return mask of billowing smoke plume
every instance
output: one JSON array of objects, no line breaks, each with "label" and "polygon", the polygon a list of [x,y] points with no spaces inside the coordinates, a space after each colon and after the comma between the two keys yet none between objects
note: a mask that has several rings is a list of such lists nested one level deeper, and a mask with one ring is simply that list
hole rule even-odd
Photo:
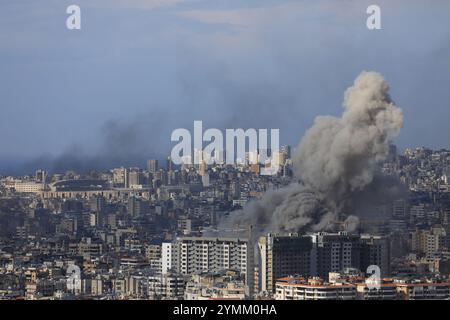
[{"label": "billowing smoke plume", "polygon": [[[327,229],[331,222],[335,220],[355,194],[359,194],[374,181],[377,163],[387,158],[391,139],[397,135],[403,124],[402,112],[392,101],[388,93],[389,87],[382,76],[375,72],[362,72],[351,87],[345,92],[344,111],[341,117],[320,116],[315,119],[314,124],[303,137],[293,157],[294,172],[299,181],[283,188],[267,192],[260,200],[249,202],[242,210],[232,213],[223,225],[252,225],[265,230],[275,232],[281,231],[320,230]],[[349,230],[353,229],[359,224],[356,216],[348,216],[346,222]]]}]

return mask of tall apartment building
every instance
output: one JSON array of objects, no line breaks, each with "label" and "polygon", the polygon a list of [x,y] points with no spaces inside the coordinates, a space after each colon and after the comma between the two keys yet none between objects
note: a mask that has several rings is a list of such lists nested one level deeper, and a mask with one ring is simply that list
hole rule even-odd
[{"label": "tall apartment building", "polygon": [[158,171],[158,160],[154,159],[151,159],[147,161],[147,170],[152,173],[154,174],[155,173]]},{"label": "tall apartment building", "polygon": [[91,211],[98,212],[103,212],[106,208],[106,200],[103,196],[99,195],[94,195],[89,199],[89,203]]},{"label": "tall apartment building", "polygon": [[115,168],[112,170],[113,176],[113,181],[114,185],[118,185],[125,186],[126,170],[128,170],[122,167],[120,168]]},{"label": "tall apartment building", "polygon": [[360,268],[362,272],[365,272],[370,265],[377,265],[380,269],[381,277],[386,277],[390,276],[390,242],[388,237],[381,236],[365,235],[361,235],[361,263]]},{"label": "tall apartment building", "polygon": [[279,278],[291,275],[309,276],[310,272],[310,257],[312,246],[311,236],[300,236],[296,233],[284,234],[286,235],[268,233],[266,236],[260,237],[258,244],[258,251],[259,255],[258,260],[259,279],[258,284],[259,291],[272,293],[275,288],[275,281]]},{"label": "tall apartment building", "polygon": [[135,167],[131,168],[127,168],[123,169],[123,177],[124,187],[127,188],[134,188],[137,186],[142,184],[143,180],[143,176],[139,168]]},{"label": "tall apartment building", "polygon": [[365,273],[369,265],[377,265],[381,270],[381,276],[386,278],[390,273],[390,248],[389,239],[385,237],[368,235],[351,235],[345,232],[331,233],[320,232],[301,236],[295,233],[285,234],[269,234],[260,238],[258,242],[258,271],[257,291],[262,292],[274,293],[276,279],[289,276],[306,277],[314,276],[319,277],[327,281],[330,272],[338,272],[348,269],[357,269]]},{"label": "tall apartment building", "polygon": [[128,214],[129,214],[134,217],[139,217],[144,215],[150,211],[150,206],[149,201],[139,198],[133,196],[128,199],[127,208]]},{"label": "tall apartment building", "polygon": [[411,233],[411,251],[424,255],[428,258],[432,258],[444,247],[445,239],[447,234],[444,228],[439,226],[435,226],[427,230],[417,230]]},{"label": "tall apartment building", "polygon": [[319,277],[328,281],[328,276],[330,272],[338,272],[348,268],[352,268],[361,269],[361,246],[360,237],[357,235],[351,235],[345,232],[331,233],[320,232],[311,235],[312,242],[311,261],[311,275]]},{"label": "tall apartment building", "polygon": [[177,267],[178,259],[176,262],[176,247],[177,247],[174,243],[170,242],[166,242],[161,244],[161,273],[165,274],[173,270],[177,269]]},{"label": "tall apartment building", "polygon": [[249,292],[253,290],[253,251],[247,239],[233,238],[193,237],[181,237],[171,243],[163,243],[161,257],[162,272],[166,273],[172,270],[184,275],[191,275],[195,273],[206,272],[217,272],[225,270],[235,270],[244,276]]},{"label": "tall apartment building", "polygon": [[130,188],[134,188],[138,186],[143,184],[144,181],[142,171],[141,173],[139,169],[134,169],[136,170],[130,170],[128,174],[128,187]]}]

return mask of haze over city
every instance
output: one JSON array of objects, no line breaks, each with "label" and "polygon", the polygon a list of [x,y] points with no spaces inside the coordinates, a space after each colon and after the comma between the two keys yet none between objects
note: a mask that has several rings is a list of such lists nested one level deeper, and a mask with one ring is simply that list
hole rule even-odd
[{"label": "haze over city", "polygon": [[228,128],[280,128],[281,143],[296,145],[317,114],[339,115],[342,111],[342,93],[362,70],[375,70],[382,73],[391,86],[395,102],[404,110],[405,126],[395,142],[400,149],[422,145],[435,148],[447,147],[450,128],[447,124],[450,95],[447,85],[450,75],[450,29],[446,17],[450,4],[445,1],[434,1],[432,6],[420,1],[378,1],[383,10],[382,29],[373,32],[365,27],[367,1],[202,1],[198,0],[154,1],[135,0],[127,1],[77,1],[82,9],[82,29],[75,31],[65,29],[66,7],[72,2],[43,0],[2,3],[0,13],[0,97],[1,173],[31,173],[36,166],[55,171],[68,169],[109,168],[115,165],[143,165],[148,157],[164,159],[171,149],[170,132],[179,127],[192,129],[193,120],[202,120],[207,127]]},{"label": "haze over city", "polygon": [[[21,0],[0,3],[0,300],[153,300],[142,305],[150,318],[160,310],[170,319],[188,315],[192,319],[224,316],[269,316],[284,319],[299,311],[297,301],[283,304],[281,300],[450,300],[450,137],[449,115],[450,46],[449,1],[339,0],[296,1],[272,0],[78,0]],[[50,311],[60,317],[77,308],[57,312],[53,303]],[[119,307],[126,317],[137,308]]]}]

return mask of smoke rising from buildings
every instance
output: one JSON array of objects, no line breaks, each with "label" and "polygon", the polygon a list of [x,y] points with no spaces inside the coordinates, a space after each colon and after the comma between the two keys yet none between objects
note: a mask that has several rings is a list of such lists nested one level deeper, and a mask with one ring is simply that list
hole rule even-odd
[{"label": "smoke rising from buildings", "polygon": [[[375,179],[378,163],[387,158],[391,141],[399,132],[403,124],[402,111],[392,101],[388,93],[389,87],[382,76],[375,72],[362,72],[356,79],[351,87],[346,90],[344,97],[344,111],[341,117],[320,116],[315,119],[314,123],[301,140],[293,157],[294,175],[300,181],[283,188],[269,191],[259,200],[249,202],[242,210],[234,212],[223,222],[223,226],[252,225],[259,229],[275,232],[281,231],[322,230],[329,228],[332,222],[338,219],[344,208],[348,209],[355,197],[364,194],[365,189],[373,189],[373,183],[379,183],[384,179]],[[347,227],[350,231],[358,225],[357,217],[349,215],[346,221]]]},{"label": "smoke rising from buildings", "polygon": [[170,143],[166,137],[170,137],[170,128],[167,124],[170,119],[170,113],[161,111],[153,111],[151,115],[141,114],[129,120],[120,120],[114,119],[106,121],[102,124],[97,134],[91,138],[96,144],[94,150],[88,150],[81,141],[67,146],[61,153],[56,155],[44,154],[24,163],[20,163],[15,167],[7,168],[5,172],[16,174],[32,174],[36,168],[43,168],[53,173],[58,173],[70,170],[86,173],[92,170],[104,170],[119,166],[144,166],[148,158],[156,158],[165,159]]}]

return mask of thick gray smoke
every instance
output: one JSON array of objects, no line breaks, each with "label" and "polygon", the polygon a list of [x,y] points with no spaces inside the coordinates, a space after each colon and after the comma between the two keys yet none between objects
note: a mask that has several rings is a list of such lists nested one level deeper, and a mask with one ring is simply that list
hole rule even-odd
[{"label": "thick gray smoke", "polygon": [[[287,187],[267,192],[260,200],[250,202],[241,210],[232,213],[223,225],[253,225],[258,228],[273,232],[283,231],[318,230],[327,229],[332,221],[338,219],[338,215],[354,194],[358,194],[373,182],[378,163],[386,159],[388,155],[390,142],[399,132],[403,123],[403,116],[400,108],[394,105],[388,93],[389,87],[382,76],[375,72],[362,72],[356,79],[352,87],[347,89],[343,104],[345,109],[341,117],[321,116],[316,118],[313,125],[302,138],[293,158],[295,176],[301,182],[292,184]],[[346,220],[349,232],[359,224],[356,216],[348,216]]]}]

